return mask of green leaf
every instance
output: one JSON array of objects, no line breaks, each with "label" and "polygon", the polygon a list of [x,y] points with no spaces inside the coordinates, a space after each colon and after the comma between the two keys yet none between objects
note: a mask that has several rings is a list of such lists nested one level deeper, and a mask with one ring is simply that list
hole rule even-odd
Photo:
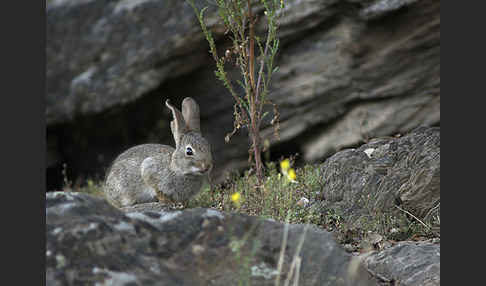
[{"label": "green leaf", "polygon": [[267,115],[269,114],[268,110],[267,112],[264,112],[261,118],[263,120],[266,116]]},{"label": "green leaf", "polygon": [[246,87],[244,83],[242,82],[240,81],[242,80],[237,80],[237,83],[244,89],[246,89]]},{"label": "green leaf", "polygon": [[207,5],[206,7],[202,8],[199,14],[199,18],[202,19],[204,18],[204,12],[208,9]]}]

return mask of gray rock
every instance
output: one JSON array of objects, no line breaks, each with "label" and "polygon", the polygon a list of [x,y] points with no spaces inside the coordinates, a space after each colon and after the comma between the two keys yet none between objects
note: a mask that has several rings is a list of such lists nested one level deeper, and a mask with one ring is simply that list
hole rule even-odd
[{"label": "gray rock", "polygon": [[[215,181],[222,180],[229,171],[247,167],[248,143],[246,131],[242,130],[228,145],[223,139],[233,128],[233,101],[220,82],[216,81],[212,60],[207,52],[208,48],[192,11],[185,1],[176,0],[114,1],[53,1],[47,5],[46,78],[47,82],[46,111],[48,137],[55,136],[64,144],[52,144],[63,157],[53,157],[85,172],[99,164],[108,165],[110,160],[96,161],[100,154],[113,159],[119,150],[141,143],[166,143],[150,141],[148,136],[105,146],[92,139],[101,136],[110,137],[116,134],[123,138],[130,129],[154,128],[137,125],[137,115],[147,113],[151,106],[161,106],[166,97],[176,102],[189,94],[201,103],[201,127],[214,147]],[[261,132],[270,142],[272,154],[298,152],[309,162],[321,160],[341,149],[358,144],[369,138],[407,132],[420,125],[430,126],[440,124],[440,0],[355,0],[349,1],[327,0],[287,1],[280,31],[282,46],[275,62],[280,68],[273,78],[269,99],[278,105],[281,119],[280,142],[273,137],[273,128],[266,121]],[[87,128],[73,118],[95,118],[95,114],[110,114],[117,105],[130,111],[128,124],[117,125],[110,121],[96,119]],[[216,23],[213,5],[206,13],[208,25],[212,27],[221,50],[229,46],[229,42],[221,38],[224,31]],[[238,70],[229,66],[229,74],[234,81],[239,78]],[[167,130],[149,130],[171,140]],[[169,115],[161,113],[155,121],[169,121]],[[142,104],[139,99],[154,97],[150,103]],[[196,1],[200,8],[208,3],[201,0]],[[259,21],[258,30],[262,31],[264,21]],[[128,109],[129,103],[133,103],[138,108]],[[86,166],[82,164],[89,160],[93,163]]]},{"label": "gray rock", "polygon": [[203,36],[198,29],[197,22],[189,5],[179,0],[97,1],[73,0],[69,1],[54,1],[47,3],[46,52],[46,76],[47,86],[46,109],[46,123],[50,125],[71,120],[76,116],[97,113],[116,105],[129,103],[156,87],[168,78],[177,76],[190,72],[205,62],[201,55],[205,52],[201,45]]},{"label": "gray rock", "polygon": [[362,10],[360,15],[365,19],[369,20],[370,19],[374,19],[401,8],[409,5],[419,0],[377,0],[370,4],[369,6]]},{"label": "gray rock", "polygon": [[394,285],[413,286],[411,285],[436,286],[440,285],[440,243],[424,242],[417,242],[405,241],[400,242],[396,245],[378,252],[364,255],[364,260],[368,269],[373,276],[378,278],[384,282],[389,282],[394,281]]},{"label": "gray rock", "polygon": [[322,194],[325,200],[318,202],[323,212],[334,209],[344,217],[351,227],[361,227],[376,215],[381,214],[394,214],[401,213],[406,210],[421,220],[428,222],[432,221],[431,213],[440,206],[440,128],[421,127],[400,138],[386,137],[376,139],[355,149],[347,149],[339,152],[329,158],[320,166],[323,185]]},{"label": "gray rock", "polygon": [[124,207],[120,208],[120,209],[126,213],[136,212],[145,211],[160,212],[165,211],[169,211],[170,207],[166,205],[155,202],[151,202],[153,203],[146,203],[138,204],[131,206]]},{"label": "gray rock", "polygon": [[[182,211],[154,211],[152,205],[146,210],[125,213],[109,205],[105,200],[80,193],[51,192],[46,195],[46,285],[236,285],[241,281],[247,281],[254,285],[275,285],[285,225],[277,222],[238,214],[224,213],[209,209],[190,209]],[[299,273],[298,285],[376,285],[376,280],[369,275],[360,259],[346,253],[333,239],[331,234],[309,225],[288,225],[288,238],[284,248],[281,283],[293,273]],[[294,260],[297,267],[291,267]]]}]

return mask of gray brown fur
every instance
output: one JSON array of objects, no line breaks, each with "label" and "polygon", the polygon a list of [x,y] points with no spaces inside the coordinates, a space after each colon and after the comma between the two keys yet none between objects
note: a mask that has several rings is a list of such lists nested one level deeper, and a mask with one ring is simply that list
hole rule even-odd
[{"label": "gray brown fur", "polygon": [[[154,202],[162,198],[175,202],[185,203],[200,191],[204,180],[212,168],[212,159],[210,145],[200,132],[199,119],[199,108],[196,102],[191,98],[185,98],[182,104],[182,113],[166,100],[166,105],[172,112],[174,118],[171,122],[171,128],[176,144],[176,148],[170,146],[158,144],[144,144],[133,147],[120,154],[114,161],[106,176],[104,191],[107,198],[114,206],[123,207],[143,203]],[[188,156],[187,147],[191,148],[193,154]]]}]

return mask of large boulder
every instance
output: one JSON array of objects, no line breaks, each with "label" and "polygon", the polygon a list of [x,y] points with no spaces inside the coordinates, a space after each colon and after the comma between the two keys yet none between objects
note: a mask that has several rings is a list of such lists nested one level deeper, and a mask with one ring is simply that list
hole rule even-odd
[{"label": "large boulder", "polygon": [[[178,104],[186,95],[194,97],[201,105],[202,128],[213,145],[216,178],[224,178],[224,172],[247,167],[248,141],[244,129],[227,145],[223,137],[233,129],[233,100],[214,75],[214,66],[204,39],[192,10],[185,1],[146,0],[142,1],[72,1],[50,1],[47,6],[46,71],[47,75],[46,114],[50,166],[65,162],[79,173],[102,171],[118,153],[133,145],[155,140],[165,143],[172,143],[167,122],[170,116],[161,103],[168,97]],[[318,0],[292,1],[288,0],[280,28],[281,48],[275,62],[280,68],[273,78],[269,99],[278,105],[280,114],[280,142],[273,137],[273,128],[266,122],[263,126],[263,133],[270,143],[271,156],[299,152],[306,161],[322,160],[340,149],[355,145],[369,138],[406,132],[420,125],[440,125],[440,0],[392,0],[358,1]],[[229,46],[211,4],[206,17],[221,50]],[[238,70],[228,64],[229,74],[235,82],[238,78]],[[264,21],[259,21],[258,31],[262,33]],[[202,8],[207,2],[198,0],[197,5]],[[260,6],[254,10],[261,14]]]},{"label": "large boulder", "polygon": [[381,214],[397,214],[406,211],[417,218],[430,223],[436,215],[440,215],[440,127],[420,127],[406,135],[398,138],[390,137],[377,138],[355,149],[346,149],[335,154],[326,160],[320,167],[323,184],[320,205],[323,210],[331,210],[344,216],[349,222],[350,227],[360,227],[371,219]]},{"label": "large boulder", "polygon": [[[287,225],[273,221],[239,214],[225,213],[203,208],[174,211],[154,210],[153,204],[149,204],[148,209],[141,208],[125,212],[115,208],[102,199],[81,193],[49,192],[46,196],[46,285],[237,285],[241,282],[247,285],[275,285],[277,279],[281,281],[278,285],[298,280],[297,285],[376,285],[377,280],[366,271],[364,260],[346,253],[333,239],[331,234],[310,225]],[[279,268],[282,275],[278,278]]]}]

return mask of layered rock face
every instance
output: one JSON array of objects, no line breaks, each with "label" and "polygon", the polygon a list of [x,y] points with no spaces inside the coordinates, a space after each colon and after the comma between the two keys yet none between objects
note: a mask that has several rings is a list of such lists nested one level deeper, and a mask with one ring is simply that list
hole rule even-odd
[{"label": "layered rock face", "polygon": [[[243,129],[228,144],[224,142],[225,135],[233,129],[233,103],[231,97],[214,75],[214,65],[208,53],[208,47],[192,10],[186,2],[177,0],[109,1],[50,1],[47,5],[46,77],[47,81],[46,110],[48,142],[48,166],[60,174],[58,167],[64,162],[76,173],[102,173],[116,155],[135,144],[154,142],[172,144],[168,123],[170,115],[162,103],[168,98],[178,105],[185,96],[192,96],[201,105],[202,129],[213,145],[216,179],[223,179],[225,172],[247,167],[248,145],[247,135]],[[276,60],[279,70],[274,75],[269,99],[279,106],[280,118],[280,141],[273,138],[273,128],[266,122],[262,131],[270,144],[270,158],[297,153],[307,162],[322,160],[341,149],[374,137],[406,132],[420,125],[440,125],[440,0],[348,0],[288,0],[280,25],[281,48]],[[217,21],[214,6],[209,6],[206,18],[222,51],[230,45]],[[233,81],[239,79],[238,70],[229,64],[228,69]],[[259,34],[264,31],[264,20],[258,23]],[[207,5],[207,1],[196,1],[199,8]],[[254,9],[263,18],[260,6]]]}]

